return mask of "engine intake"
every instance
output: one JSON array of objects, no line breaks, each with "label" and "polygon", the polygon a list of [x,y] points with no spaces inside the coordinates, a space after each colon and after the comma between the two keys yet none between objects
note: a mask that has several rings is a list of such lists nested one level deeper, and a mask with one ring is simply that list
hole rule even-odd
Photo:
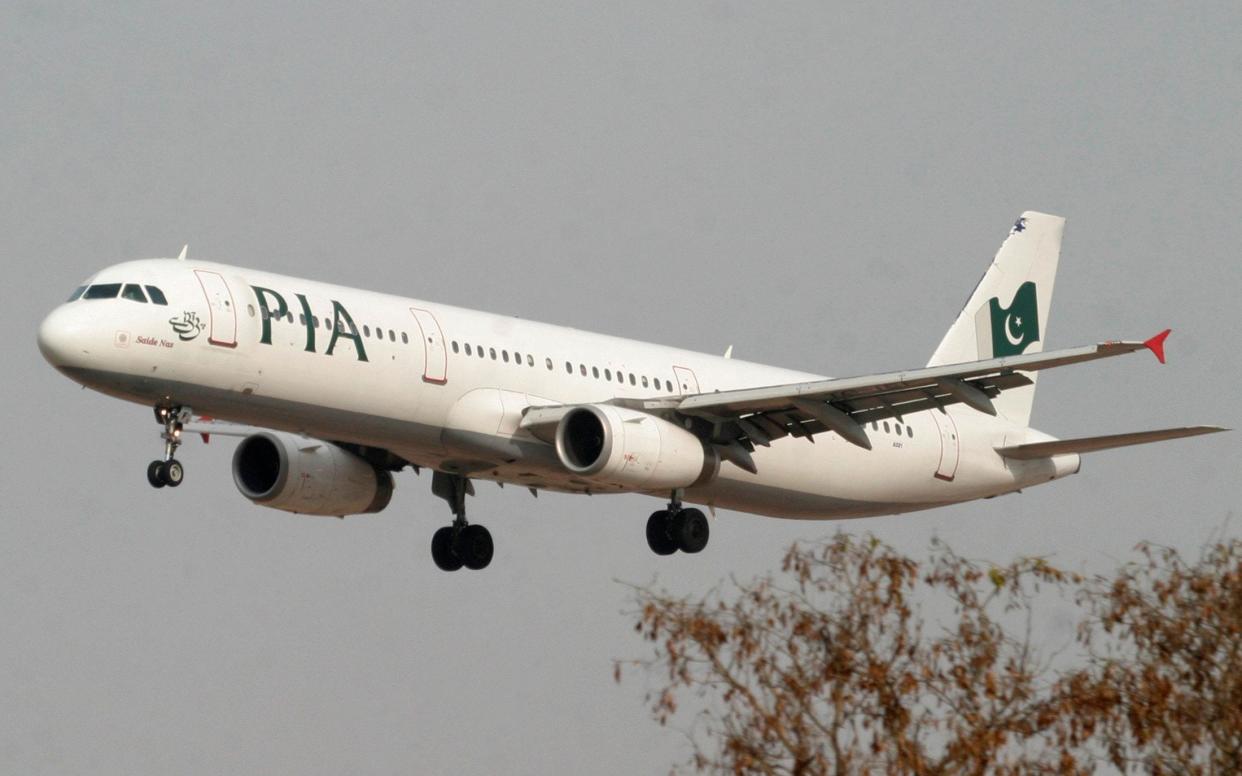
[{"label": "engine intake", "polygon": [[571,409],[559,422],[555,436],[557,454],[562,466],[584,479],[629,490],[664,490],[687,487],[712,480],[719,469],[719,457],[690,432],[670,422],[640,411],[603,404],[591,404]]},{"label": "engine intake", "polygon": [[232,469],[235,484],[242,494],[258,505],[301,514],[336,516],[379,512],[388,505],[394,489],[391,473],[378,470],[360,457],[329,443],[285,433],[264,431],[245,438],[238,446],[233,456]]}]

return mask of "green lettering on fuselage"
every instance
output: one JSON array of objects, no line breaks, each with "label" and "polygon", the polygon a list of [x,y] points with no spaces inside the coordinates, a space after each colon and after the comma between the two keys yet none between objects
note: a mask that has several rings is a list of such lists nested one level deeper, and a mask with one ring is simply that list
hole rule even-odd
[{"label": "green lettering on fuselage", "polygon": [[[285,300],[277,291],[257,286],[251,286],[256,296],[260,310],[262,323],[261,344],[272,344],[271,333],[271,318],[284,318],[288,313],[288,308]],[[274,309],[269,306],[267,296],[273,297],[276,304]]]},{"label": "green lettering on fuselage", "polygon": [[[292,319],[286,300],[279,292],[271,289],[252,285],[261,313],[262,326],[260,344],[272,345],[272,321],[287,318]],[[358,360],[368,362],[364,341],[350,315],[343,305],[335,300],[331,300],[333,306],[332,335],[324,355],[333,355],[337,340],[343,338],[353,340]],[[302,311],[302,321],[306,330],[306,342],[304,352],[316,353],[316,332],[318,320],[313,313],[309,302],[305,295],[296,292],[296,296]]]},{"label": "green lettering on fuselage", "polygon": [[304,349],[307,352],[316,352],[315,347],[316,330],[315,319],[313,315],[307,299],[302,293],[295,294],[300,303],[307,333],[306,345]]},{"label": "green lettering on fuselage", "polygon": [[[334,317],[331,338],[325,354],[332,355],[338,338],[347,338],[353,340],[356,348],[358,360],[366,362],[368,360],[362,338],[358,332],[357,328],[346,310],[339,302],[332,300]],[[348,327],[348,331],[343,330],[342,321]]]}]

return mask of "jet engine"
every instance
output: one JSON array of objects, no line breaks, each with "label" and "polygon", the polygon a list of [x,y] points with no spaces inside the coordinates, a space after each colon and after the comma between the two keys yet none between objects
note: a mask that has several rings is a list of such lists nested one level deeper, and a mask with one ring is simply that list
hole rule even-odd
[{"label": "jet engine", "polygon": [[577,406],[562,417],[556,429],[555,441],[558,458],[565,468],[586,480],[627,490],[660,491],[686,487],[711,480],[719,470],[719,456],[702,443],[698,437],[677,425],[644,412],[605,404]]},{"label": "jet engine", "polygon": [[233,456],[232,469],[235,484],[242,494],[258,505],[301,514],[333,516],[379,512],[388,505],[394,489],[390,472],[378,470],[365,460],[333,444],[282,432],[264,431],[247,437],[239,444]]}]

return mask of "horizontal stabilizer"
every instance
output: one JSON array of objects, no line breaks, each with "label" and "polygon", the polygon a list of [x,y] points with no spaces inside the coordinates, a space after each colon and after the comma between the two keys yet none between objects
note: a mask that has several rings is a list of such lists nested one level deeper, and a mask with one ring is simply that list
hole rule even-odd
[{"label": "horizontal stabilizer", "polygon": [[1022,460],[1044,458],[1060,454],[1083,453],[1225,431],[1230,429],[1215,426],[1194,426],[1166,429],[1036,443],[996,448],[996,452],[1006,458]]}]

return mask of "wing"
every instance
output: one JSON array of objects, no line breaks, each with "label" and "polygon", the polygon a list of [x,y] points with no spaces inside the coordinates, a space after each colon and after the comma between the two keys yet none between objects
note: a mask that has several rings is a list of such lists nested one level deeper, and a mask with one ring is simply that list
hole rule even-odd
[{"label": "wing", "polygon": [[749,455],[756,445],[765,446],[789,434],[814,441],[814,435],[833,430],[849,442],[866,449],[872,447],[864,425],[870,422],[960,403],[989,414],[997,414],[991,400],[1002,392],[1032,383],[1026,373],[1126,354],[1148,348],[1163,362],[1163,342],[1168,330],[1146,341],[1106,342],[1095,345],[1028,355],[1021,355],[874,375],[699,394],[680,398],[637,402],[636,407],[655,412],[663,410],[697,418],[711,425],[711,441],[721,447],[722,455],[747,470],[755,469]]}]

